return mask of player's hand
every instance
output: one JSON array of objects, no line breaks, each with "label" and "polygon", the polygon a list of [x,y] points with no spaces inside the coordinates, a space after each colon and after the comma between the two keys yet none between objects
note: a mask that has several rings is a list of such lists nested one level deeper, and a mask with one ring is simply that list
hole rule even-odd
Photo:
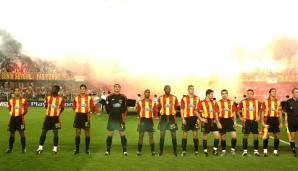
[{"label": "player's hand", "polygon": [[279,125],[280,130],[283,126],[283,124],[281,122]]},{"label": "player's hand", "polygon": [[185,125],[186,125],[186,120],[184,119],[182,119],[182,124]]},{"label": "player's hand", "polygon": [[234,122],[233,127],[236,128],[237,126],[237,122]]},{"label": "player's hand", "polygon": [[256,122],[259,122],[260,120],[260,118],[258,116],[256,119]]},{"label": "player's hand", "polygon": [[201,118],[201,122],[206,123],[207,123],[207,119],[203,118]]},{"label": "player's hand", "polygon": [[222,129],[222,127],[221,123],[218,122],[217,125],[218,129]]},{"label": "player's hand", "polygon": [[242,117],[240,118],[241,122],[245,122],[246,120],[246,119]]}]

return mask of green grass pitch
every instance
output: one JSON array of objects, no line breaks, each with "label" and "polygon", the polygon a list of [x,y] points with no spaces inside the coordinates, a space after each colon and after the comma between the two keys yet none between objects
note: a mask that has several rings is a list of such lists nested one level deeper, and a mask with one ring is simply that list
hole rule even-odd
[{"label": "green grass pitch", "polygon": [[[66,109],[61,118],[62,124],[62,128],[59,133],[59,146],[57,155],[52,154],[53,137],[52,132],[48,132],[46,141],[44,151],[41,155],[36,155],[35,151],[38,145],[43,119],[44,119],[45,109],[41,108],[30,108],[26,118],[27,154],[21,154],[19,136],[17,133],[13,153],[11,154],[4,154],[8,144],[8,139],[9,133],[7,130],[7,125],[9,117],[7,109],[0,107],[0,170],[52,170],[57,171],[62,170],[66,171],[79,170],[172,170],[261,170],[287,170],[289,171],[298,169],[298,159],[293,157],[289,149],[289,145],[281,142],[280,152],[280,156],[276,157],[272,155],[272,141],[270,141],[269,158],[260,157],[260,158],[252,156],[252,142],[250,142],[249,156],[245,158],[241,156],[242,148],[242,139],[241,128],[237,128],[238,134],[238,149],[237,156],[233,157],[229,154],[225,157],[215,157],[211,155],[207,158],[203,156],[202,149],[201,132],[199,135],[199,149],[200,153],[198,157],[193,156],[193,143],[190,134],[188,141],[188,152],[186,157],[174,157],[172,153],[171,139],[168,132],[166,136],[165,149],[165,155],[161,157],[156,156],[152,157],[150,154],[150,149],[148,145],[148,137],[145,136],[142,156],[136,157],[138,135],[136,130],[137,120],[137,116],[128,116],[126,124],[126,130],[128,142],[128,149],[129,157],[122,156],[122,151],[119,134],[115,132],[113,140],[112,152],[110,156],[104,156],[105,147],[107,115],[103,114],[99,116],[92,115],[91,120],[91,155],[89,156],[84,153],[84,133],[81,137],[81,153],[76,156],[73,155],[74,143],[74,130],[72,126],[73,122],[74,112],[69,108]],[[181,153],[181,122],[179,117],[178,148]],[[159,131],[155,131],[156,152],[158,149]],[[287,141],[286,129],[283,129],[281,139]],[[213,141],[210,136],[208,143],[210,153],[212,149]],[[230,137],[228,135],[228,146],[227,151],[229,152]],[[262,143],[260,140],[260,151],[262,155]],[[155,122],[155,128],[157,127],[158,119]]]}]

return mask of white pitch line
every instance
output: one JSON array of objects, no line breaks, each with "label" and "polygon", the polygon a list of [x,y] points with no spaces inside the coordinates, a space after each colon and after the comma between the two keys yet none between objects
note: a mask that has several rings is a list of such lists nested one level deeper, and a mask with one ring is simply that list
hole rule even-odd
[{"label": "white pitch line", "polygon": [[[284,140],[280,139],[280,143],[281,142],[285,144],[290,145],[290,143]],[[242,128],[243,126],[239,124],[236,125]],[[268,136],[272,139],[274,139],[274,137],[272,136]]]}]

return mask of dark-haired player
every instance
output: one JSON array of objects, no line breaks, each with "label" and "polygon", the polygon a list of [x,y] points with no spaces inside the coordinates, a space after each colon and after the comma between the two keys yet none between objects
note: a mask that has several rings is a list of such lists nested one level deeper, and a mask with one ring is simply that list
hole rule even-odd
[{"label": "dark-haired player", "polygon": [[58,130],[61,129],[60,115],[64,110],[65,103],[64,98],[58,95],[60,88],[58,85],[54,85],[51,90],[51,94],[45,98],[46,117],[43,123],[42,133],[41,133],[39,145],[38,149],[36,150],[37,154],[41,154],[46,137],[46,135],[49,130],[53,130],[54,135],[53,142],[54,143],[53,150],[54,154],[56,154],[58,149]]}]

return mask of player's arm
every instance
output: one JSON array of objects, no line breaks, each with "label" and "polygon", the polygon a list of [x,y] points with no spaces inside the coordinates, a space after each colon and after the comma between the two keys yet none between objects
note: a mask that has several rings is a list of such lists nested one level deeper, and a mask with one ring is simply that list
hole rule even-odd
[{"label": "player's arm", "polygon": [[[139,115],[141,110],[141,107],[139,103],[140,103],[140,101],[136,103],[136,109],[137,115]],[[141,118],[141,117],[139,117],[138,124],[139,126]]]},{"label": "player's arm", "polygon": [[12,109],[12,107],[10,103],[10,99],[8,102],[7,108],[9,111],[9,113]]},{"label": "player's arm", "polygon": [[127,112],[127,102],[128,98],[127,100],[126,96],[124,96],[124,101],[123,105],[122,118],[123,122],[125,123]]},{"label": "player's arm", "polygon": [[93,99],[91,97],[90,100],[90,109],[92,113],[95,113],[96,111]]},{"label": "player's arm", "polygon": [[76,97],[75,97],[72,102],[72,109],[75,110],[77,106],[75,98],[76,100]]},{"label": "player's arm", "polygon": [[110,115],[110,96],[111,95],[107,96],[105,105],[105,109],[108,115],[109,113]]},{"label": "player's arm", "polygon": [[48,100],[47,99],[49,98],[45,97],[44,102],[45,107],[47,110],[48,104]]},{"label": "player's arm", "polygon": [[214,112],[217,125],[220,130],[222,126],[219,120],[219,108],[217,102],[215,105],[215,111]]},{"label": "player's arm", "polygon": [[266,126],[265,121],[265,112],[266,108],[265,103],[264,101],[262,104],[262,105],[261,109],[262,107],[261,114],[261,123],[264,128]]},{"label": "player's arm", "polygon": [[282,128],[283,126],[283,113],[281,107],[280,107],[278,111],[279,115],[279,128]]},{"label": "player's arm", "polygon": [[[155,102],[153,108],[154,113],[154,117],[156,117],[157,119],[158,115],[158,106]],[[154,120],[154,118],[151,119]]]},{"label": "player's arm", "polygon": [[26,115],[28,111],[28,103],[26,99],[24,101],[24,114],[22,115]]},{"label": "player's arm", "polygon": [[244,121],[245,121],[244,117],[241,116],[241,114],[243,107],[242,101],[241,101],[238,106],[237,111],[238,118],[243,122]]},{"label": "player's arm", "polygon": [[182,97],[181,102],[180,114],[182,121],[182,122],[185,126],[186,123],[184,122],[186,122],[184,116],[184,112],[185,104],[183,99]]},{"label": "player's arm", "polygon": [[199,122],[201,122],[205,123],[208,121],[206,119],[202,117],[203,109],[201,102],[198,104],[197,110],[195,111],[198,117]]},{"label": "player's arm", "polygon": [[[262,116],[262,110],[261,110],[261,105],[260,105],[260,102],[258,102],[257,106],[258,105],[258,111],[257,111],[258,112],[256,116],[256,120],[258,122],[260,121],[260,117]],[[261,116],[260,116],[261,115]]]},{"label": "player's arm", "polygon": [[65,101],[63,97],[62,98],[60,110],[60,113],[61,115],[64,110],[65,106]]},{"label": "player's arm", "polygon": [[238,126],[237,125],[236,114],[237,116],[236,112],[237,114],[237,107],[235,103],[234,103],[232,107],[232,112],[233,110],[232,115],[233,113],[233,116],[232,120],[233,118],[234,127]]}]

